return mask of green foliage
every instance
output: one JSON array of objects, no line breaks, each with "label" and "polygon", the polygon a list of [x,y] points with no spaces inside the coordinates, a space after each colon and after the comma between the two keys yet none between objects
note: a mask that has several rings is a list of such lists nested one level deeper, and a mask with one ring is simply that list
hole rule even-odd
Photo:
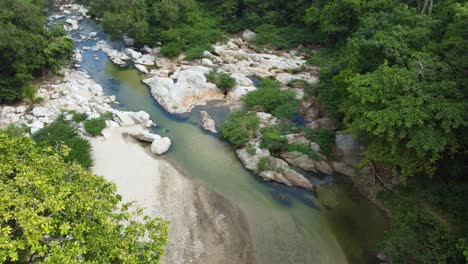
[{"label": "green foliage", "polygon": [[73,113],[72,120],[77,123],[80,123],[84,121],[88,118],[88,115],[86,113],[82,113],[77,112]]},{"label": "green foliage", "polygon": [[280,152],[284,151],[287,147],[287,139],[283,136],[281,134],[277,127],[271,127],[269,128],[261,130],[262,136],[260,147],[268,149],[273,155],[279,155]]},{"label": "green foliage", "polygon": [[255,132],[259,126],[259,120],[255,113],[242,111],[238,111],[231,114],[228,119],[224,122],[221,128],[221,136],[225,139],[229,141],[236,146],[243,146],[250,140],[254,138]]},{"label": "green foliage", "polygon": [[309,43],[316,42],[319,36],[318,36],[311,31],[306,28],[293,26],[279,27],[274,25],[268,24],[264,24],[256,28],[257,37],[255,43],[261,46],[269,45],[276,48],[285,49],[290,49],[296,47],[301,44],[305,43]]},{"label": "green foliage", "polygon": [[89,263],[93,262],[108,263],[158,263],[167,242],[168,224],[162,219],[143,216],[141,210],[130,204],[121,203],[121,196],[117,195],[115,185],[75,164],[64,163],[61,156],[66,156],[67,149],[59,150],[60,156],[54,149],[40,147],[27,137],[12,138],[0,132],[0,190],[2,194],[0,200],[0,263],[26,263],[32,260],[37,263]]},{"label": "green foliage", "polygon": [[84,168],[89,168],[93,165],[92,150],[90,143],[79,135],[76,128],[72,125],[71,121],[67,121],[60,117],[59,118],[33,135],[33,139],[41,146],[48,146],[59,150],[62,146],[66,146],[70,149],[63,158],[65,162],[75,162],[79,164]]},{"label": "green foliage", "polygon": [[0,19],[0,60],[2,63],[0,66],[0,100],[10,101],[19,99],[23,97],[23,87],[27,86],[34,77],[40,75],[48,70],[56,71],[61,66],[68,62],[73,50],[73,44],[72,40],[65,37],[64,32],[57,30],[54,26],[49,32],[45,27],[46,18],[42,12],[43,5],[42,1],[13,0],[15,1],[0,1],[0,8],[1,12]]},{"label": "green foliage", "polygon": [[7,134],[8,136],[13,137],[19,137],[24,135],[28,131],[28,127],[23,124],[14,123],[10,123],[3,132]]},{"label": "green foliage", "polygon": [[36,103],[37,95],[37,88],[31,85],[28,85],[24,87],[23,92],[23,96],[30,104],[34,104]]},{"label": "green foliage", "polygon": [[[392,224],[380,245],[381,249],[386,255],[390,257],[392,263],[463,263],[463,247],[460,247],[460,241],[467,232],[465,218],[460,222],[451,223],[447,221],[446,217],[432,208],[433,204],[428,201],[426,197],[430,197],[431,192],[419,191],[407,189],[399,192],[388,199],[392,212]],[[458,207],[458,199],[453,200],[442,197],[448,207],[441,208],[449,215],[455,212],[453,209]],[[468,188],[463,184],[464,192],[464,198],[467,198]],[[450,195],[450,189],[444,189],[444,196]],[[456,202],[453,207],[452,202]]]},{"label": "green foliage", "polygon": [[211,70],[207,75],[206,73],[207,80],[215,84],[221,90],[226,94],[233,88],[236,86],[236,80],[228,73],[223,72],[219,72],[215,69]]},{"label": "green foliage", "polygon": [[294,92],[290,91],[284,90],[279,89],[279,83],[271,81],[262,81],[259,89],[255,91],[249,93],[245,96],[242,99],[246,108],[249,109],[256,109],[270,113],[281,119],[292,119],[299,111],[299,100],[295,96]]},{"label": "green foliage", "polygon": [[335,134],[333,130],[327,129],[321,129],[319,133],[319,144],[321,148],[323,154],[327,156],[331,154],[332,153],[332,149],[335,143]]},{"label": "green foliage", "polygon": [[[439,81],[437,76],[432,76],[427,72],[422,81],[419,70],[412,68],[389,67],[386,63],[374,72],[363,75],[357,75],[351,79],[348,90],[351,94],[348,104],[344,106],[346,110],[345,119],[349,131],[357,135],[366,135],[374,140],[371,146],[371,151],[366,152],[367,159],[381,161],[394,168],[399,167],[404,178],[418,172],[431,173],[435,161],[440,158],[444,150],[455,147],[457,143],[454,132],[466,124],[465,118],[466,108],[462,95],[453,82],[447,81]],[[391,158],[390,163],[381,157],[383,155],[388,157],[401,155],[402,152],[412,156],[413,164],[401,163],[397,157]]]},{"label": "green foliage", "polygon": [[269,161],[269,157],[262,157],[259,159],[258,166],[257,164],[258,168],[258,169],[260,172],[269,170],[269,164],[268,166]]},{"label": "green foliage", "polygon": [[93,118],[88,120],[84,122],[84,125],[85,131],[94,137],[96,137],[102,135],[102,131],[106,126],[105,119],[101,117],[99,118]]}]

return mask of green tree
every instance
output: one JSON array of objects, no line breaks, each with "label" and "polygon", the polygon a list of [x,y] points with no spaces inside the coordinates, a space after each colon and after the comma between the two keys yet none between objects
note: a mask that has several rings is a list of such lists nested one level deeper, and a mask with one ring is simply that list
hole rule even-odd
[{"label": "green tree", "polygon": [[33,262],[60,263],[158,263],[166,244],[168,225],[162,219],[143,216],[141,210],[129,204],[122,204],[120,196],[116,194],[116,186],[84,169],[77,164],[65,163],[61,156],[66,154],[67,150],[62,148],[60,155],[51,148],[42,148],[26,137],[12,138],[0,132],[0,190],[2,194],[0,198],[0,263],[29,263]]},{"label": "green tree", "polygon": [[259,119],[255,113],[242,111],[238,111],[231,114],[228,119],[224,122],[221,128],[221,136],[229,141],[236,146],[244,146],[249,140],[254,139],[255,133],[259,126]]},{"label": "green tree", "polygon": [[41,145],[45,146],[49,146],[55,149],[59,149],[60,147],[65,146],[69,148],[67,155],[63,157],[64,161],[69,162],[76,162],[84,168],[89,168],[93,165],[92,150],[90,143],[79,135],[76,127],[74,127],[70,121],[67,121],[60,117],[59,118],[33,135],[33,139]]},{"label": "green tree", "polygon": [[371,139],[371,143],[365,153],[366,157],[369,161],[378,161],[393,169],[395,173],[400,173],[404,178],[420,173],[433,174],[435,163],[445,151],[455,150],[459,145],[457,130],[467,125],[466,118],[467,107],[462,94],[453,82],[438,81],[436,76],[429,76],[437,72],[441,69],[428,67],[426,75],[417,68],[390,67],[385,63],[374,72],[362,75],[358,74],[350,80],[348,90],[350,94],[349,102],[343,107],[344,119],[348,131],[358,136],[363,136]]}]

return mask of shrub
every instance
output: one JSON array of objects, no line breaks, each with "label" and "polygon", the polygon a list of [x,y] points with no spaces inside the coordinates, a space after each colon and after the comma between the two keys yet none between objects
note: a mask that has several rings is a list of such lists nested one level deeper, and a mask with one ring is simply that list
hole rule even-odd
[{"label": "shrub", "polygon": [[275,127],[267,129],[266,129],[262,131],[262,138],[260,146],[267,149],[273,154],[278,154],[282,151],[284,151],[287,147],[287,139],[279,133],[279,130]]},{"label": "shrub", "polygon": [[162,54],[167,57],[172,58],[173,58],[181,54],[184,48],[184,44],[182,42],[178,42],[174,41],[175,42],[171,42],[161,48],[161,54]]},{"label": "shrub", "polygon": [[65,120],[61,117],[60,117],[51,124],[45,127],[33,135],[33,139],[41,145],[57,148],[61,145],[65,145],[70,148],[68,155],[63,157],[66,162],[76,162],[85,168],[91,168],[93,161],[91,153],[92,151],[90,143],[86,140],[79,136],[76,128],[70,122]]},{"label": "shrub", "polygon": [[219,89],[223,91],[226,96],[227,92],[236,86],[236,79],[232,78],[230,74],[226,73],[218,73],[217,70],[213,70],[206,74],[206,76],[207,80],[215,84]]},{"label": "shrub", "polygon": [[294,151],[302,153],[308,155],[310,154],[311,150],[309,146],[304,144],[291,144],[287,146],[287,151],[292,152]]},{"label": "shrub", "polygon": [[335,136],[336,138],[334,131],[329,129],[322,129],[319,134],[319,143],[321,147],[322,153],[327,156],[331,154],[332,152],[333,145],[335,144]]},{"label": "shrub", "polygon": [[72,120],[77,123],[78,123],[82,122],[86,120],[88,116],[86,113],[82,113],[77,112],[73,113],[73,115]]},{"label": "shrub", "polygon": [[84,124],[85,131],[94,137],[102,135],[102,131],[106,126],[105,119],[101,117],[99,118],[95,118],[87,120]]},{"label": "shrub", "polygon": [[258,169],[260,172],[265,171],[269,169],[268,163],[269,161],[269,157],[262,157],[259,159],[258,166],[257,164]]},{"label": "shrub", "polygon": [[17,137],[21,136],[25,133],[26,133],[28,129],[26,125],[15,123],[10,123],[6,128],[4,131],[5,131],[5,133],[11,137]]},{"label": "shrub", "polygon": [[28,85],[23,88],[23,95],[26,100],[31,104],[35,104],[36,103],[37,95],[37,88],[31,85]]},{"label": "shrub", "polygon": [[229,141],[237,147],[245,145],[248,141],[254,137],[255,133],[259,126],[259,120],[255,113],[242,111],[238,111],[231,114],[228,119],[224,122],[221,128],[221,137]]},{"label": "shrub", "polygon": [[244,102],[247,109],[259,109],[259,108],[263,111],[270,113],[276,116],[281,119],[292,119],[299,111],[300,102],[292,91],[282,90],[278,88],[279,84],[276,82],[263,80],[259,89],[255,91],[249,93],[242,98]]}]

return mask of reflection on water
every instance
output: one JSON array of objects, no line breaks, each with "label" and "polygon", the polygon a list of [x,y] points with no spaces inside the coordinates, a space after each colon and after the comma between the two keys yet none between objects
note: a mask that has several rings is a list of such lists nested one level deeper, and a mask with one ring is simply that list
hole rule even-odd
[{"label": "reflection on water", "polygon": [[[157,125],[153,132],[172,138],[173,145],[165,157],[187,175],[198,178],[214,190],[236,203],[244,210],[250,223],[259,263],[343,263],[350,262],[359,263],[372,262],[370,256],[374,251],[375,242],[381,238],[385,221],[381,214],[366,201],[348,190],[346,186],[330,183],[319,188],[318,197],[308,191],[275,183],[267,183],[244,169],[236,157],[232,146],[222,141],[218,137],[205,132],[199,128],[200,121],[199,110],[208,110],[218,125],[225,119],[229,112],[225,107],[211,105],[198,107],[190,114],[178,117],[166,113],[151,96],[148,88],[141,84],[138,72],[133,69],[122,69],[111,64],[103,53],[86,50],[83,55],[82,69],[86,70],[92,78],[102,85],[107,93],[115,95],[120,104],[116,107],[123,110],[138,111],[143,110],[150,114]],[[82,24],[84,31],[78,34],[88,35],[92,31],[97,31],[104,36],[97,26],[92,22],[85,20]],[[96,41],[89,40],[75,43],[78,48],[93,46]],[[100,60],[94,59],[95,53]]]}]

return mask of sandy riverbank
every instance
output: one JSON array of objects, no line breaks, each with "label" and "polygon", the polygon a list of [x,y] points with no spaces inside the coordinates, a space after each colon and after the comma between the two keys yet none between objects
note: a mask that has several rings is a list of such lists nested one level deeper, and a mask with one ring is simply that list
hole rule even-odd
[{"label": "sandy riverbank", "polygon": [[161,262],[170,264],[195,263],[254,263],[254,252],[246,219],[239,208],[221,196],[211,191],[195,180],[184,176],[175,169],[169,162],[155,157],[143,146],[123,134],[129,130],[142,129],[139,127],[105,129],[111,136],[106,140],[99,138],[90,138],[93,148],[95,160],[94,172],[116,183],[118,191],[123,197],[124,201],[136,201],[146,209],[146,213],[155,216],[159,216],[171,222],[166,253]]}]

